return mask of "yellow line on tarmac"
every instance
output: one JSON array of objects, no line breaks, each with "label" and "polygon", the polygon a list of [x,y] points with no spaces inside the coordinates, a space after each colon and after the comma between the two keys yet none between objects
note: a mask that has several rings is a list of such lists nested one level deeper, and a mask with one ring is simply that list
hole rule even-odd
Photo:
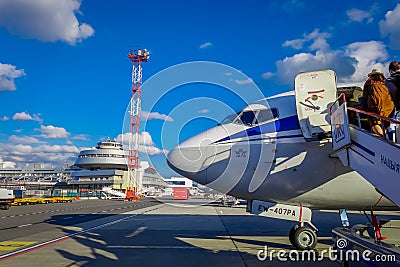
[{"label": "yellow line on tarmac", "polygon": [[33,242],[15,241],[2,241],[4,242],[0,242],[0,251],[9,251],[22,248],[36,243],[37,242]]}]

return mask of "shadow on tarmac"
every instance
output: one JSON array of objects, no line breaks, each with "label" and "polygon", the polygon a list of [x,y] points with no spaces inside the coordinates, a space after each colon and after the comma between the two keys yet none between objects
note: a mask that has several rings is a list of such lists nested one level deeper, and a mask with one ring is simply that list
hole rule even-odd
[{"label": "shadow on tarmac", "polygon": [[[338,263],[325,258],[323,261],[299,262],[279,262],[276,258],[261,262],[257,257],[257,252],[267,246],[268,248],[289,250],[293,249],[288,240],[287,235],[290,229],[296,223],[250,215],[231,215],[161,214],[139,214],[133,217],[128,214],[122,214],[113,216],[113,220],[123,219],[122,221],[107,227],[101,228],[71,237],[78,243],[74,249],[67,248],[55,250],[60,256],[72,263],[66,266],[203,266],[291,266],[295,264],[299,266],[338,266]],[[319,228],[318,236],[330,237],[332,229],[340,225],[339,215],[335,213],[330,213],[315,211],[314,216],[314,222]],[[75,213],[69,221],[62,220],[55,215],[52,223],[61,226],[70,226],[74,219],[82,216]],[[350,223],[354,224],[367,222],[363,214],[349,214]],[[326,246],[332,245],[329,237],[322,240],[318,243]],[[65,235],[74,235],[77,231],[64,229]],[[381,218],[389,219],[398,218],[397,216],[381,216]]]}]

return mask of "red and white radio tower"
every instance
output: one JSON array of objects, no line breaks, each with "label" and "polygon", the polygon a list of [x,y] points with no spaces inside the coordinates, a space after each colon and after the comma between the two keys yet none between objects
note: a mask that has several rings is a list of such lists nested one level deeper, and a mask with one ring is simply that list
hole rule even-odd
[{"label": "red and white radio tower", "polygon": [[149,58],[149,53],[146,48],[142,50],[129,51],[128,56],[131,60],[133,65],[132,72],[132,95],[130,105],[130,133],[129,140],[128,163],[128,183],[126,189],[126,200],[136,200],[138,194],[142,188],[138,180],[139,156],[139,138],[140,122],[141,100],[142,68],[142,62],[148,62]]}]

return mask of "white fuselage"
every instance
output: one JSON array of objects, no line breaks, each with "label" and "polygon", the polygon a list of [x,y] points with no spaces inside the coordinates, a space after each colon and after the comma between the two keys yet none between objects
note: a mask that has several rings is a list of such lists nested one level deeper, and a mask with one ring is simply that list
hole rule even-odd
[{"label": "white fuselage", "polygon": [[[244,199],[251,199],[306,206],[315,209],[337,209],[344,208],[360,210],[368,206],[375,206],[375,210],[396,208],[394,204],[379,194],[372,185],[351,168],[343,166],[339,159],[330,156],[332,149],[331,138],[324,138],[320,140],[308,141],[304,138],[300,127],[296,111],[295,96],[289,93],[262,101],[244,108],[236,120],[210,129],[187,140],[171,150],[168,156],[168,164],[176,171],[182,175],[216,190]],[[244,118],[246,111],[252,111],[255,115],[255,119],[252,124],[247,124]],[[261,110],[268,110],[271,114],[262,118]]]}]

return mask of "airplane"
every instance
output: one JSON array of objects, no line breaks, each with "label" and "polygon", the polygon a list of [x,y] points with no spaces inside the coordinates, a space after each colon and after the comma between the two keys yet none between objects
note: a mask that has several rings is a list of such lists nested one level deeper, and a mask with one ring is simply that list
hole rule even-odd
[{"label": "airplane", "polygon": [[380,193],[364,178],[349,167],[342,164],[332,149],[332,135],[329,116],[329,109],[341,93],[345,93],[348,103],[358,104],[357,98],[362,95],[362,89],[356,85],[337,86],[336,81],[336,74],[330,70],[299,73],[295,80],[295,90],[269,97],[248,105],[238,112],[230,115],[216,126],[192,137],[173,148],[167,156],[167,163],[176,172],[203,185],[238,198],[247,200],[248,210],[253,213],[270,217],[299,222],[289,231],[289,239],[292,245],[299,249],[313,249],[317,243],[317,228],[311,223],[312,210],[362,210],[369,206],[376,210],[396,210],[400,208]]}]

